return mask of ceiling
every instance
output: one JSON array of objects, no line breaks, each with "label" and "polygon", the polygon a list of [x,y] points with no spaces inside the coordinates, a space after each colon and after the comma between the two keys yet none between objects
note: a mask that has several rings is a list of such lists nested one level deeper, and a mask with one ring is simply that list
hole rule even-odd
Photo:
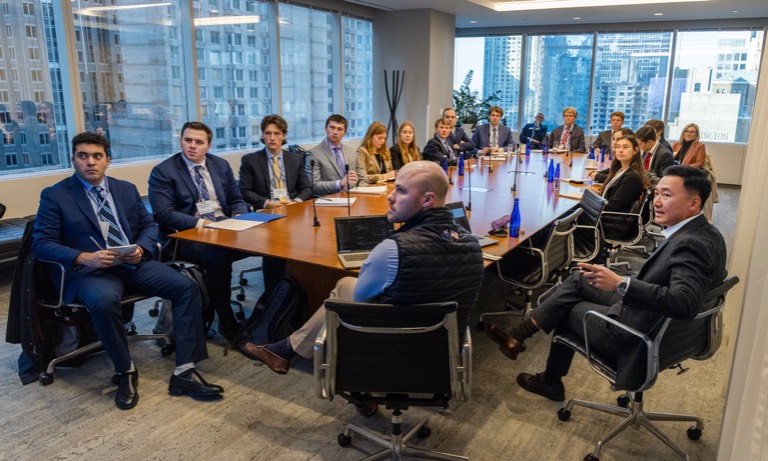
[{"label": "ceiling", "polygon": [[[699,1],[691,3],[673,3],[667,4],[657,3],[634,6],[616,6],[558,9],[518,12],[500,12],[480,4],[492,5],[494,1],[486,0],[345,0],[351,3],[359,4],[383,10],[433,9],[456,16],[456,28],[463,28],[510,26],[526,26],[589,23],[636,22],[762,18],[768,17],[768,0],[721,0]],[[661,12],[664,16],[653,16]]]}]

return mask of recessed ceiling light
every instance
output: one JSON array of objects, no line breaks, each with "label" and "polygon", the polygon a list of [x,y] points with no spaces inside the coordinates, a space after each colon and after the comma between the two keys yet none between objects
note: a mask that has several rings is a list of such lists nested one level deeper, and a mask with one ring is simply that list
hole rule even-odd
[{"label": "recessed ceiling light", "polygon": [[654,13],[654,16],[663,16],[663,13]]},{"label": "recessed ceiling light", "polygon": [[572,19],[576,20],[580,20],[582,18],[580,17],[575,17]]},{"label": "recessed ceiling light", "polygon": [[468,22],[471,24],[476,24],[477,22],[476,20],[472,20]]},{"label": "recessed ceiling light", "polygon": [[741,11],[739,10],[732,10],[732,13],[738,13]]}]

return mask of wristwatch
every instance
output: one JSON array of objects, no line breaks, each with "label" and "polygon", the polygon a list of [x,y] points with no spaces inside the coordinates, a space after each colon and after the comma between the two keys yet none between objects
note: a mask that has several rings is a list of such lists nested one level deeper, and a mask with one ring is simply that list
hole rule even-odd
[{"label": "wristwatch", "polygon": [[625,277],[617,284],[616,288],[616,292],[621,296],[625,296],[629,287],[630,279],[630,277]]}]

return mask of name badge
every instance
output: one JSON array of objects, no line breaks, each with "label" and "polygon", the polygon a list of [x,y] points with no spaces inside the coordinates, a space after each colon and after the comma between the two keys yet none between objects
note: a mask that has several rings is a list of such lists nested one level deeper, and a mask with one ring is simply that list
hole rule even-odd
[{"label": "name badge", "polygon": [[271,199],[277,201],[283,202],[284,203],[290,200],[287,189],[283,188],[273,188],[271,192]]},{"label": "name badge", "polygon": [[206,200],[208,201],[200,201],[196,203],[198,213],[202,216],[203,215],[211,213],[214,213],[215,210],[213,202],[210,200]]}]

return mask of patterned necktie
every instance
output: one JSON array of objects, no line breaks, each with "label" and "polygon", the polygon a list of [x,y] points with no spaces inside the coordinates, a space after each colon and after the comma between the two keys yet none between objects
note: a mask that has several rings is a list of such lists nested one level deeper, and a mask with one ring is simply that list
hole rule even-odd
[{"label": "patterned necktie", "polygon": [[279,161],[279,156],[273,156],[273,177],[274,187],[277,189],[284,189],[283,173],[280,168]]},{"label": "patterned necktie", "polygon": [[493,128],[492,133],[491,139],[490,143],[491,147],[498,147],[498,137],[497,128]]},{"label": "patterned necktie", "polygon": [[106,193],[105,189],[100,186],[95,186],[92,190],[94,191],[97,199],[99,213],[99,219],[103,222],[108,223],[107,243],[109,247],[120,246],[126,245],[126,243],[123,239],[117,223],[117,219],[107,199]]},{"label": "patterned necktie", "polygon": [[346,175],[345,165],[343,156],[341,148],[333,145],[332,150],[334,154],[338,169],[342,176]]},{"label": "patterned necktie", "polygon": [[567,150],[568,146],[570,129],[570,125],[566,125],[561,139],[561,143]]},{"label": "patterned necktie", "polygon": [[[210,201],[210,195],[205,181],[202,174],[202,165],[198,165],[194,167],[195,173],[194,177],[196,185],[198,189],[200,194],[199,201]],[[216,221],[215,214],[213,213],[206,213],[201,215],[202,218],[208,220],[212,221]]]},{"label": "patterned necktie", "polygon": [[443,139],[443,144],[446,150],[447,155],[449,159],[453,159],[454,157],[454,152],[452,147],[447,139]]}]

